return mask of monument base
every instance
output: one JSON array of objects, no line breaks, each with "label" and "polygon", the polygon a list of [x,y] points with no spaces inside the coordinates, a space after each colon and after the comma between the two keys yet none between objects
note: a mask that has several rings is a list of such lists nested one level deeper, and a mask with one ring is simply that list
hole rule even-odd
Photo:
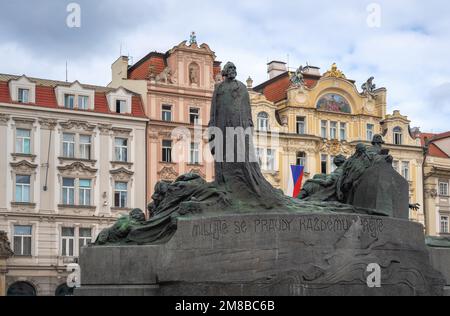
[{"label": "monument base", "polygon": [[349,214],[262,214],[250,214],[182,217],[178,218],[177,231],[166,244],[134,246],[93,246],[82,249],[80,260],[82,287],[74,291],[76,295],[142,295],[155,296],[165,295],[264,296],[335,295],[443,295],[445,283],[442,274],[431,267],[429,253],[425,243],[422,225],[405,220],[383,217]]}]

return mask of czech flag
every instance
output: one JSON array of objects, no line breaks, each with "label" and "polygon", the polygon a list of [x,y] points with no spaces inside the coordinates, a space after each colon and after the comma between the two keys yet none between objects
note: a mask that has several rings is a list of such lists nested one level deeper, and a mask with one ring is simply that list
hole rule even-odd
[{"label": "czech flag", "polygon": [[299,195],[302,187],[302,181],[304,173],[304,166],[291,165],[291,172],[288,185],[288,195],[296,199]]}]

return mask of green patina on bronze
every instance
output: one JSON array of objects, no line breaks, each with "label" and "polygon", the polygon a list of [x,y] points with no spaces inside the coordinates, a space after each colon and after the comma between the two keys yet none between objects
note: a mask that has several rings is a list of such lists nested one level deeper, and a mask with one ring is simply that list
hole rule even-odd
[{"label": "green patina on bronze", "polygon": [[[344,156],[337,157],[338,169],[330,175],[318,176],[306,183],[302,195],[303,200],[290,198],[284,195],[282,191],[274,188],[263,176],[259,165],[254,158],[255,153],[251,135],[237,137],[232,155],[236,155],[238,144],[245,147],[245,158],[239,162],[229,162],[226,147],[217,149],[216,134],[210,133],[211,150],[215,157],[215,182],[208,183],[195,174],[182,175],[173,183],[159,182],[155,187],[155,192],[152,197],[153,201],[149,206],[150,220],[145,220],[142,211],[134,210],[127,216],[122,217],[112,227],[102,231],[96,241],[96,245],[119,244],[154,244],[166,242],[176,232],[177,218],[183,216],[229,214],[248,214],[266,210],[272,213],[354,213],[384,216],[392,216],[392,212],[382,209],[351,205],[358,185],[367,169],[381,165],[389,165],[387,172],[397,173],[391,166],[393,158],[381,149],[381,143],[374,140],[373,147],[367,149],[363,144],[358,145],[355,154],[346,161]],[[209,126],[221,131],[224,137],[223,144],[227,143],[228,136],[226,132],[227,128],[241,128],[245,129],[253,127],[250,100],[247,88],[244,84],[236,80],[236,66],[232,63],[227,63],[223,70],[224,81],[216,86],[211,106],[211,117]],[[396,192],[382,192],[394,196]]]}]

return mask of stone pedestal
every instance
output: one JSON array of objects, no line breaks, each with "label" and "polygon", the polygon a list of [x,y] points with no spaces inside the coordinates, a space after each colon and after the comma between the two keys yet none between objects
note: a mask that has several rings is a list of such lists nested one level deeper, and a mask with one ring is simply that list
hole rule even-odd
[{"label": "stone pedestal", "polygon": [[[431,266],[428,249],[425,245],[422,225],[405,220],[372,216],[337,214],[262,214],[222,215],[214,217],[182,217],[178,219],[178,230],[168,243],[158,245],[136,246],[111,246],[82,248],[80,260],[82,288],[75,290],[75,295],[217,295],[221,296],[304,295],[442,295],[445,283],[442,275]],[[381,269],[380,279],[381,287],[370,287],[367,279],[374,270],[368,271],[368,267],[374,264]]]}]

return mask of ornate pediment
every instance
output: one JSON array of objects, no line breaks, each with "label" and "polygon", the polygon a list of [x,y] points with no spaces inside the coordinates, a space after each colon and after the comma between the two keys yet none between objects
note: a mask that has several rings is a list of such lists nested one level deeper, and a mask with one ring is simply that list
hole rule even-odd
[{"label": "ornate pediment", "polygon": [[333,156],[336,156],[340,154],[345,155],[350,155],[352,154],[352,150],[351,146],[347,143],[345,142],[341,142],[337,140],[324,140],[324,141],[321,145],[320,143],[320,147],[319,151]]},{"label": "ornate pediment", "polygon": [[0,125],[7,125],[5,124],[9,121],[10,117],[10,116],[6,114],[0,113]]},{"label": "ornate pediment", "polygon": [[42,118],[38,120],[41,127],[41,129],[52,130],[56,127],[57,123],[57,121],[56,119],[52,119]]},{"label": "ornate pediment", "polygon": [[342,71],[338,69],[338,68],[336,64],[337,63],[333,63],[330,70],[329,70],[325,73],[324,73],[323,77],[330,77],[346,79],[346,77]]},{"label": "ornate pediment", "polygon": [[15,173],[19,173],[30,174],[34,172],[38,166],[39,165],[37,165],[25,160],[23,160],[21,161],[16,163],[12,163],[10,164],[12,168]]},{"label": "ornate pediment", "polygon": [[63,176],[72,176],[76,177],[85,176],[95,176],[97,169],[92,168],[87,166],[80,162],[75,162],[71,164],[66,166],[59,166],[58,169]]},{"label": "ornate pediment", "polygon": [[96,125],[90,124],[84,121],[71,120],[64,122],[60,122],[60,124],[64,129],[69,130],[75,129],[87,131],[92,131],[95,129]]},{"label": "ornate pediment", "polygon": [[173,167],[168,166],[164,166],[158,173],[159,175],[161,180],[165,181],[169,181],[173,182],[174,181],[178,178],[178,174],[174,169]]},{"label": "ornate pediment", "polygon": [[134,172],[128,170],[123,167],[120,168],[115,170],[111,170],[110,173],[115,181],[120,181],[129,182],[134,174]]},{"label": "ornate pediment", "polygon": [[203,169],[196,167],[198,168],[193,168],[188,172],[191,173],[196,174],[203,178],[204,179],[206,178],[206,174],[201,170]]}]

